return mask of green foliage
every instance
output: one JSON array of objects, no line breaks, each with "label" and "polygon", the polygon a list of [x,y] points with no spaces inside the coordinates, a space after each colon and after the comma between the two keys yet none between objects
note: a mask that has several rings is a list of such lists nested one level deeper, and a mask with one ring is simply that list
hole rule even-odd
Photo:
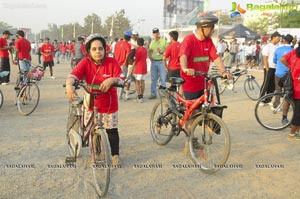
[{"label": "green foliage", "polygon": [[[129,19],[125,15],[125,10],[121,10],[110,16],[105,20],[103,25],[102,22],[101,17],[94,13],[85,17],[83,27],[78,23],[74,23],[64,24],[59,26],[55,24],[49,24],[47,30],[42,30],[40,34],[42,38],[46,36],[51,38],[51,40],[56,39],[60,41],[66,41],[70,40],[75,39],[80,35],[84,35],[89,36],[91,33],[103,35],[103,36],[112,38],[119,37],[123,37],[123,33],[125,30],[130,29],[130,23]],[[112,29],[112,34],[110,37],[111,27]],[[112,18],[113,20],[113,29],[112,26]]]}]

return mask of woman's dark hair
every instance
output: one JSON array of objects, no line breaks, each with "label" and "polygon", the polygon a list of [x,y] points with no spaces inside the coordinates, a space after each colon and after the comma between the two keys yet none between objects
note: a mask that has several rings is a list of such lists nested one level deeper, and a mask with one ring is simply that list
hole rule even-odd
[{"label": "woman's dark hair", "polygon": [[298,46],[296,50],[296,54],[299,59],[300,57],[300,39],[298,42]]}]

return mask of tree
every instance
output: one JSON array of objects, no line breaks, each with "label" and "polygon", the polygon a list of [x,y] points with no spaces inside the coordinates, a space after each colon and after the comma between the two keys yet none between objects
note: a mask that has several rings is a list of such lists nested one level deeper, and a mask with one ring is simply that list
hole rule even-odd
[{"label": "tree", "polygon": [[280,12],[277,16],[277,17],[279,20],[279,24],[281,24],[281,28],[300,28],[299,19],[300,21],[300,11],[297,11],[293,10],[295,11],[285,12],[280,15]]},{"label": "tree", "polygon": [[102,32],[101,18],[97,15],[94,13],[90,15],[88,15],[88,16],[84,18],[84,25],[83,29],[87,36],[88,35],[93,33],[94,35],[95,33],[102,34],[103,30]]},{"label": "tree", "polygon": [[[117,12],[113,15],[109,16],[105,21],[103,28],[103,35],[105,36],[109,36],[112,38],[119,37],[119,38],[123,37],[123,32],[126,30],[131,29],[130,22],[130,21],[126,16],[125,18],[125,13],[124,9],[123,9],[118,12]],[[112,35],[110,35],[111,31],[112,29]],[[113,19],[113,23],[112,21]]]}]

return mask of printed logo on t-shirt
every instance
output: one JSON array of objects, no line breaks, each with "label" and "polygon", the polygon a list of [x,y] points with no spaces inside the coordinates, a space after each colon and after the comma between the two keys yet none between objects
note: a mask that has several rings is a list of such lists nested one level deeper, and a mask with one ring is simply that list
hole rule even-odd
[{"label": "printed logo on t-shirt", "polygon": [[201,57],[195,57],[193,61],[194,62],[204,62],[209,61],[209,57],[208,56],[205,56]]},{"label": "printed logo on t-shirt", "polygon": [[106,78],[112,76],[108,74],[103,74],[103,77]]}]

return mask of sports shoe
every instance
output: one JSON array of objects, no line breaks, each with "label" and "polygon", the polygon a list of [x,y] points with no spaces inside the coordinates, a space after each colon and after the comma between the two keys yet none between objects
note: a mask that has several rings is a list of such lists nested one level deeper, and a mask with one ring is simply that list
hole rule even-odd
[{"label": "sports shoe", "polygon": [[2,82],[1,85],[8,85],[10,83],[8,82]]},{"label": "sports shoe", "polygon": [[138,99],[139,104],[140,103],[143,103],[145,101],[143,100],[145,99],[142,98]]},{"label": "sports shoe", "polygon": [[285,125],[289,123],[289,120],[287,118],[283,118],[281,122],[284,126]]},{"label": "sports shoe", "polygon": [[262,107],[266,106],[266,103],[262,102],[261,103],[260,101],[259,106]]},{"label": "sports shoe", "polygon": [[300,140],[300,135],[297,133],[290,133],[288,137],[289,140]]},{"label": "sports shoe", "polygon": [[152,100],[150,99],[156,99],[157,98],[156,95],[151,95],[148,99]]},{"label": "sports shoe", "polygon": [[112,165],[113,166],[120,166],[121,165],[121,161],[120,160],[119,155],[115,155],[113,156],[112,157],[112,163],[111,161]]},{"label": "sports shoe", "polygon": [[55,77],[53,76],[49,77],[52,79],[55,79]]}]

